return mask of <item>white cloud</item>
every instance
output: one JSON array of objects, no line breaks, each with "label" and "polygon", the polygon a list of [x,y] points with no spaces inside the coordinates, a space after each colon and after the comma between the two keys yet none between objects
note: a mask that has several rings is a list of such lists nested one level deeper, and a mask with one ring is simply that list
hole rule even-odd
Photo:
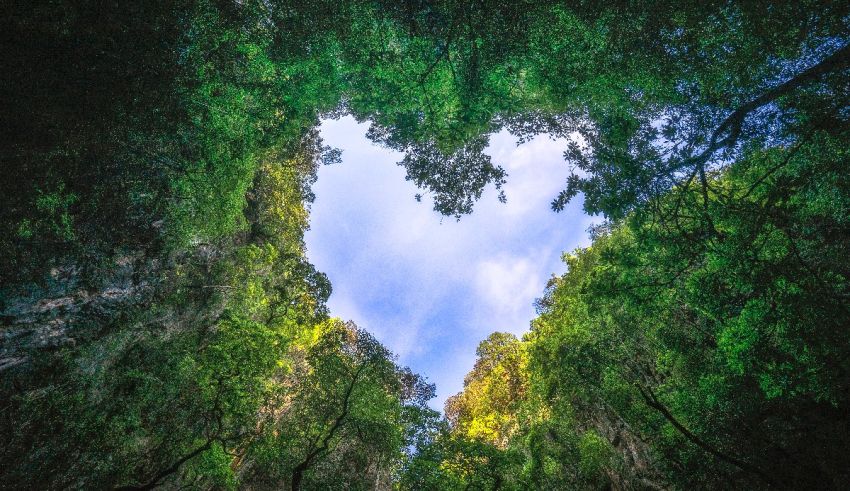
[{"label": "white cloud", "polygon": [[499,204],[494,190],[488,189],[471,214],[458,221],[437,215],[426,200],[419,204],[412,198],[419,190],[404,178],[404,169],[396,165],[402,155],[371,144],[365,137],[367,126],[345,118],[322,123],[322,135],[326,143],[343,149],[343,163],[320,169],[307,244],[311,260],[329,275],[335,290],[329,303],[332,314],[351,319],[374,334],[406,363],[438,384],[439,399],[432,405],[440,408],[445,397],[461,388],[464,375],[472,367],[476,345],[492,331],[501,330],[522,333],[534,315],[532,301],[540,295],[551,272],[563,272],[560,253],[588,243],[585,230],[592,219],[582,214],[578,202],[556,215],[548,205],[564,184],[569,170],[561,157],[567,143],[542,137],[516,148],[515,139],[505,132],[492,136],[489,154],[510,173],[506,187],[508,204]]},{"label": "white cloud", "polygon": [[510,205],[506,210],[507,214],[515,218],[525,218],[530,213],[545,213],[549,211],[551,201],[565,185],[569,170],[561,155],[568,144],[565,139],[552,140],[542,135],[519,147],[515,147],[515,138],[506,132],[502,132],[494,137],[492,142],[493,146],[502,150],[493,156],[496,161],[503,164],[510,176],[504,188]]},{"label": "white cloud", "polygon": [[475,276],[476,300],[480,302],[479,310],[484,312],[478,317],[495,323],[487,330],[507,330],[513,332],[524,332],[528,320],[525,316],[533,299],[540,294],[540,285],[543,281],[540,276],[539,265],[534,263],[533,258],[502,255],[482,261],[478,264]]}]

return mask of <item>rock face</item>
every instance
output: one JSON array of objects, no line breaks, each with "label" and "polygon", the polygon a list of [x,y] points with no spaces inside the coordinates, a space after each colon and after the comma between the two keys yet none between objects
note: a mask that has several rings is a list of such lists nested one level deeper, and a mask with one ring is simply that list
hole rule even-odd
[{"label": "rock face", "polygon": [[[69,263],[48,270],[40,282],[5,286],[0,292],[0,426],[1,481],[13,488],[41,487],[106,488],[115,484],[90,482],[87,467],[104,461],[115,468],[105,474],[119,476],[136,471],[131,464],[113,462],[111,453],[128,448],[144,456],[156,451],[157,440],[144,432],[110,435],[109,428],[145,428],[146,420],[133,421],[123,411],[122,401],[138,402],[129,367],[139,362],[135,357],[160,353],[153,347],[210,325],[221,315],[224,295],[210,290],[186,288],[186,280],[206,275],[222,254],[220,248],[204,245],[186,252],[155,256],[137,252],[99,261],[97,269]],[[162,390],[163,407],[168,407],[183,394]],[[187,433],[182,428],[156,423],[178,437]],[[56,484],[67,478],[71,484]],[[146,410],[143,417],[155,417]],[[76,462],[76,469],[67,466]]]},{"label": "rock face", "polygon": [[0,374],[11,369],[22,370],[30,362],[34,353],[75,345],[80,342],[92,339],[121,312],[140,304],[150,297],[152,290],[150,282],[145,279],[156,267],[155,261],[144,262],[139,257],[123,256],[114,261],[99,288],[94,289],[83,284],[80,269],[72,265],[53,268],[42,285],[22,285],[10,288],[3,292],[0,318],[2,333],[0,340]]},{"label": "rock face", "polygon": [[648,444],[635,434],[630,425],[609,408],[600,406],[587,415],[589,419],[589,427],[612,444],[622,464],[616,469],[611,469],[607,473],[612,489],[622,490],[637,489],[643,489],[666,490],[671,488],[664,478],[661,472]]},{"label": "rock face", "polygon": [[[97,271],[96,280],[92,280],[92,274],[84,274],[77,265],[70,264],[52,268],[40,283],[10,285],[0,289],[0,376],[9,376],[10,372],[25,371],[35,354],[49,352],[90,342],[97,339],[110,330],[133,328],[122,321],[128,313],[146,308],[175,285],[170,281],[175,270],[190,264],[208,272],[210,265],[220,258],[222,251],[210,245],[203,244],[188,252],[165,258],[152,258],[141,252],[117,256]],[[160,327],[169,328],[169,319],[184,316],[186,312],[163,312],[159,321]],[[185,311],[193,311],[192,306],[187,304]],[[194,312],[202,317],[209,312]]]}]

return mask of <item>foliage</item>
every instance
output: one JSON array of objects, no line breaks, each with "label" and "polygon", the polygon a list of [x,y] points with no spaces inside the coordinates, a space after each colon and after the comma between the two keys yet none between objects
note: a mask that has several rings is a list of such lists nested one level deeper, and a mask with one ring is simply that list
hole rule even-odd
[{"label": "foliage", "polygon": [[426,401],[433,396],[433,388],[424,383],[419,377],[395,365],[387,351],[369,334],[350,323],[346,324],[334,319],[320,325],[303,340],[303,345],[294,356],[295,365],[287,380],[288,392],[274,407],[278,415],[264,427],[261,439],[251,450],[248,458],[253,462],[247,471],[246,483],[266,487],[289,486],[293,489],[334,489],[339,487],[365,489],[377,486],[388,486],[391,473],[402,456],[402,449],[409,444],[410,412],[424,411]]},{"label": "foliage", "polygon": [[516,414],[518,410],[518,403],[524,399],[527,388],[527,355],[522,344],[512,335],[505,333],[494,333],[481,343],[477,351],[478,359],[474,368],[464,379],[464,391],[446,401],[446,417],[456,431],[469,438],[481,440],[504,449],[517,428]]},{"label": "foliage", "polygon": [[[848,367],[848,209],[849,3],[825,1],[725,2],[371,1],[242,1],[7,2],[0,6],[4,68],[0,73],[3,149],[0,155],[0,286],[4,344],[0,349],[0,429],[3,485],[33,488],[263,487],[448,489],[679,488],[839,488],[847,481]],[[538,303],[540,315],[522,341],[500,332],[483,341],[462,393],[449,400],[444,421],[424,405],[434,390],[359,328],[329,318],[330,282],[307,261],[304,238],[318,165],[340,159],[318,136],[319,119],[345,114],[370,123],[369,139],[401,152],[408,179],[431,194],[436,211],[456,217],[468,213],[490,183],[499,190],[509,176],[485,152],[490,134],[505,128],[525,142],[538,134],[571,138],[565,156],[573,172],[552,205],[556,211],[581,195],[586,211],[605,216],[591,247],[565,256],[569,272],[553,280]]]},{"label": "foliage", "polygon": [[[490,352],[480,348],[478,364],[468,377],[466,388],[447,405],[447,414],[459,414],[452,431],[474,437],[479,431],[463,419],[468,407],[494,405],[515,428],[506,448],[525,449],[532,478],[543,482],[551,476],[580,488],[589,483],[582,476],[602,475],[602,483],[625,478],[634,485],[646,481],[677,487],[697,485],[756,487],[839,487],[848,462],[836,442],[846,437],[846,383],[848,346],[846,332],[848,272],[839,252],[845,249],[848,223],[814,196],[828,196],[833,204],[848,200],[844,176],[845,149],[835,145],[842,129],[819,132],[791,148],[754,151],[728,171],[711,179],[707,207],[699,184],[672,191],[659,204],[669,221],[649,222],[637,215],[597,236],[592,247],[564,257],[570,271],[552,283],[540,303],[542,313],[517,349],[530,353],[527,368],[518,372],[530,392],[509,403],[479,389],[481,367],[489,366]],[[492,369],[487,374],[506,391],[510,380]]]}]

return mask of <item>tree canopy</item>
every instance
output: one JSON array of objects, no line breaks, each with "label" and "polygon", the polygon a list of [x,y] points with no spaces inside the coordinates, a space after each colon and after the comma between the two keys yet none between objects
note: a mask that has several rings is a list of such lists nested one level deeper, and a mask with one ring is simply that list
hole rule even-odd
[{"label": "tree canopy", "polygon": [[[841,488],[850,478],[846,443],[850,438],[850,273],[846,259],[850,250],[850,3],[829,1],[623,2],[387,0],[95,1],[6,2],[0,8],[2,38],[0,188],[0,437],[0,483],[8,488],[529,489]],[[593,246],[564,255],[569,272],[552,280],[538,302],[539,316],[522,338],[496,332],[481,344],[462,392],[448,400],[444,419],[426,406],[435,389],[356,325],[329,317],[330,281],[307,260],[304,239],[318,166],[342,160],[318,135],[319,120],[343,115],[370,123],[369,139],[404,154],[399,164],[443,216],[470,214],[487,185],[500,189],[510,176],[485,153],[490,135],[504,128],[524,142],[540,134],[570,139],[563,157],[573,172],[551,204],[557,212],[575,197],[606,222],[592,230]]]}]

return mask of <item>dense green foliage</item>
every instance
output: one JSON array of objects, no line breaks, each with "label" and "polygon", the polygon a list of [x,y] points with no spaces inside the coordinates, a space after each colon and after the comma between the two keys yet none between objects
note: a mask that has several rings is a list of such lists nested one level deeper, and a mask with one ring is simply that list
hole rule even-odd
[{"label": "dense green foliage", "polygon": [[[661,205],[666,209],[679,207],[677,228],[633,219],[600,232],[592,247],[565,256],[570,271],[553,282],[540,302],[541,314],[523,341],[513,340],[502,349],[495,367],[488,364],[493,355],[483,352],[459,399],[446,408],[460,415],[455,431],[525,457],[507,474],[525,472],[528,483],[547,488],[569,481],[572,487],[619,485],[649,481],[656,485],[738,487],[840,488],[847,478],[848,394],[848,269],[843,257],[850,228],[846,214],[836,215],[834,207],[850,200],[846,177],[847,154],[828,134],[823,134],[796,149],[755,153],[723,176],[712,180],[709,207],[704,209],[699,185],[671,194]],[[512,356],[528,351],[528,365],[509,365]],[[706,218],[712,221],[711,237],[702,240]]]},{"label": "dense green foliage", "polygon": [[[849,480],[850,395],[850,172],[850,5],[846,2],[603,2],[383,0],[94,2],[6,2],[0,8],[2,131],[0,198],[0,303],[3,337],[0,349],[0,486],[11,488],[195,488],[310,489],[840,488]],[[343,114],[371,123],[370,139],[405,154],[400,164],[445,216],[469,213],[487,185],[501,187],[508,175],[484,153],[490,134],[504,127],[524,141],[540,134],[572,138],[565,156],[575,172],[552,202],[555,211],[580,194],[587,212],[605,215],[590,248],[565,256],[570,271],[553,281],[539,302],[540,314],[523,340],[498,332],[482,343],[463,392],[449,400],[444,421],[424,405],[434,390],[358,327],[328,317],[329,281],[307,261],[303,238],[318,165],[340,159],[317,135],[318,121]]]}]

